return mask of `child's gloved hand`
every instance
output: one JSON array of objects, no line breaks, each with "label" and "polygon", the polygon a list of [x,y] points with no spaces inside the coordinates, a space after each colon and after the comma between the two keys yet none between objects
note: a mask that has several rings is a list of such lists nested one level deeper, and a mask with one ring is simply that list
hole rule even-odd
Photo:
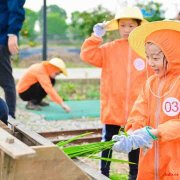
[{"label": "child's gloved hand", "polygon": [[112,140],[117,141],[113,146],[113,148],[112,149],[118,152],[121,152],[128,153],[132,150],[140,148],[151,148],[152,146],[152,142],[156,139],[157,139],[156,137],[152,135],[149,131],[150,128],[149,127],[146,127],[139,129],[135,131],[130,135],[128,136],[123,136],[125,135],[120,136],[116,135],[112,137]]},{"label": "child's gloved hand", "polygon": [[153,128],[147,126],[146,127],[136,130],[131,134],[136,137],[139,136],[144,140],[144,145],[142,146],[141,144],[141,147],[145,147],[149,148],[152,147],[152,144],[154,140],[157,140],[157,137],[152,134],[151,134],[150,130]]},{"label": "child's gloved hand", "polygon": [[115,141],[117,142],[113,145],[112,150],[119,152],[126,153],[128,154],[132,149],[133,143],[132,145],[132,141],[128,138],[129,136],[128,137],[124,135],[118,136],[120,135],[114,135],[112,138],[113,141]]},{"label": "child's gloved hand", "polygon": [[106,31],[104,27],[105,25],[105,23],[98,23],[94,25],[93,30],[95,36],[101,37],[105,35]]}]

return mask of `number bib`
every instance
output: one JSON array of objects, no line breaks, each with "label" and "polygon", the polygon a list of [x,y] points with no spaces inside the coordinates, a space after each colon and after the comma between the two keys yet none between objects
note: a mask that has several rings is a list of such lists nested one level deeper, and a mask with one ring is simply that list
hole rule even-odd
[{"label": "number bib", "polygon": [[170,98],[166,98],[163,103],[162,108],[164,113],[169,116],[175,116],[179,114],[180,110],[180,104],[179,100],[173,97],[168,97]]},{"label": "number bib", "polygon": [[140,58],[136,58],[134,61],[134,67],[135,67],[137,71],[141,71],[144,70],[145,66],[145,62]]}]

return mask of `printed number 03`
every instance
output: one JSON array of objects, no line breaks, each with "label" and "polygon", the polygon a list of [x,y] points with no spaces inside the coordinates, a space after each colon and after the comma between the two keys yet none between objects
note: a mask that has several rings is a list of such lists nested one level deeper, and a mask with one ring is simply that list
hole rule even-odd
[{"label": "printed number 03", "polygon": [[180,104],[179,100],[173,97],[168,97],[170,98],[165,99],[163,103],[163,111],[166,115],[171,116],[175,116],[179,114],[180,110]]}]

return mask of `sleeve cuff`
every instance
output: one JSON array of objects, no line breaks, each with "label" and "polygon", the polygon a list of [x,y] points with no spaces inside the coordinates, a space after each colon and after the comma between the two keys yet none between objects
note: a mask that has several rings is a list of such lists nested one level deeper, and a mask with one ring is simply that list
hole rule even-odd
[{"label": "sleeve cuff", "polygon": [[14,34],[8,34],[8,37],[17,36]]},{"label": "sleeve cuff", "polygon": [[159,139],[148,130],[152,129],[152,128],[148,126],[144,127],[146,128],[146,130],[153,140],[156,140]]}]

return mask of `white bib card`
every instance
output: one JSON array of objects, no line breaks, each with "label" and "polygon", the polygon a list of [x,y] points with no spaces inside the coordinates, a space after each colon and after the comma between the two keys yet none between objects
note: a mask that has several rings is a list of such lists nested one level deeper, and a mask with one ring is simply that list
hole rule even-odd
[{"label": "white bib card", "polygon": [[145,62],[140,58],[136,58],[134,61],[134,66],[136,69],[136,70],[140,71],[144,70],[145,66]]},{"label": "white bib card", "polygon": [[169,116],[175,116],[179,114],[180,112],[180,104],[179,100],[173,97],[168,97],[170,98],[166,98],[163,103],[162,108],[164,113]]}]

